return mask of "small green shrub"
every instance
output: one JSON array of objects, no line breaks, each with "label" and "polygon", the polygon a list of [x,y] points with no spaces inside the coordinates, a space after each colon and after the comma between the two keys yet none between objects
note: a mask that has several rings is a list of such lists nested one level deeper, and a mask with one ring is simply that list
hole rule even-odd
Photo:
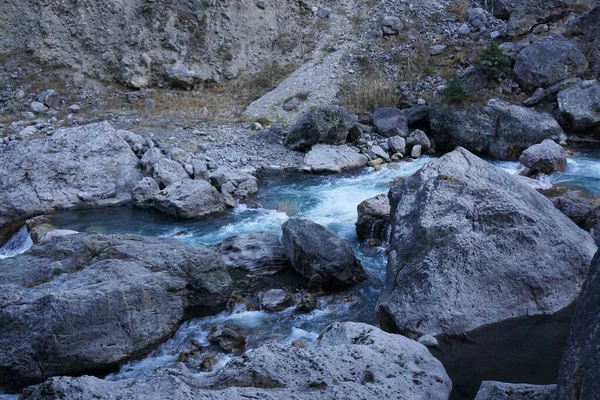
[{"label": "small green shrub", "polygon": [[507,70],[511,65],[510,59],[508,58],[496,44],[492,44],[485,49],[481,57],[477,63],[477,66],[482,69],[491,77],[496,77]]},{"label": "small green shrub", "polygon": [[465,95],[465,91],[461,81],[458,77],[454,76],[447,84],[445,88],[439,92],[442,102],[448,104],[458,104],[462,102]]}]

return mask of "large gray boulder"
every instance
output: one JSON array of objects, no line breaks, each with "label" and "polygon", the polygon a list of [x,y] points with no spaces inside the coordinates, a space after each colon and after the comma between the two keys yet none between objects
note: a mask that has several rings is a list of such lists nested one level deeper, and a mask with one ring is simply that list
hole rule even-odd
[{"label": "large gray boulder", "polygon": [[302,168],[304,171],[314,173],[339,173],[343,171],[359,168],[365,166],[369,159],[364,155],[359,153],[355,148],[345,145],[338,146],[317,144],[313,146],[311,150],[306,154]]},{"label": "large gray boulder", "polygon": [[485,325],[519,317],[554,314],[571,304],[577,297],[596,248],[591,236],[554,208],[552,202],[514,176],[491,165],[461,147],[426,166],[414,175],[390,190],[392,232],[385,284],[379,303],[379,316],[382,327],[414,336],[464,333]]},{"label": "large gray boulder", "polygon": [[595,80],[587,80],[566,89],[558,93],[557,97],[559,109],[563,117],[569,124],[572,129],[578,131],[586,131],[600,126],[600,81]]},{"label": "large gray boulder", "polygon": [[483,381],[477,394],[475,400],[555,400],[556,385],[536,385],[517,383],[507,383],[492,381]]},{"label": "large gray boulder", "polygon": [[357,207],[358,218],[355,227],[358,239],[362,241],[372,240],[379,241],[385,241],[387,232],[389,225],[390,209],[390,205],[387,192],[361,202]]},{"label": "large gray boulder", "polygon": [[221,256],[224,262],[228,267],[241,269],[257,275],[270,275],[278,272],[288,267],[290,264],[289,260],[277,236],[269,233],[261,232],[256,233],[242,234],[226,238],[220,245],[218,252]]},{"label": "large gray boulder", "polygon": [[511,36],[518,36],[526,33],[537,24],[553,21],[567,15],[571,9],[572,5],[572,0],[493,0],[484,2],[490,7],[495,17],[507,20],[507,33]]},{"label": "large gray boulder", "polygon": [[180,364],[170,367],[162,367],[148,372],[138,378],[119,381],[108,381],[88,376],[76,378],[66,377],[53,378],[40,385],[27,388],[22,395],[22,400],[85,399],[114,400],[118,399],[141,400],[185,399],[218,400],[240,399],[244,398],[272,400],[305,399],[328,400],[335,398],[354,400],[381,398],[386,399],[414,399],[447,400],[453,385],[440,362],[432,356],[425,346],[401,336],[389,334],[369,325],[351,322],[339,323],[335,322],[324,330],[315,344],[302,348],[276,343],[268,343],[248,352],[242,357],[233,359],[214,376],[207,374],[194,374]]},{"label": "large gray boulder", "polygon": [[160,157],[152,166],[153,173],[152,176],[159,185],[160,188],[164,188],[176,182],[182,181],[190,178],[182,166],[177,162],[165,157]]},{"label": "large gray boulder", "polygon": [[563,147],[550,139],[546,139],[542,143],[531,146],[523,152],[519,159],[520,163],[526,167],[532,170],[546,174],[550,174],[554,172],[564,172],[567,165],[566,153]]},{"label": "large gray boulder", "polygon": [[164,213],[184,219],[191,219],[204,217],[213,214],[224,212],[227,208],[222,195],[209,182],[202,180],[188,180],[174,183],[164,189],[158,193],[151,203],[153,207]]},{"label": "large gray boulder", "polygon": [[588,58],[591,64],[591,68],[596,75],[600,74],[600,46],[597,44],[600,43],[600,31],[597,26],[600,26],[600,5],[596,2],[595,7],[589,11],[583,14],[578,18],[572,22],[574,27],[578,28],[582,41],[586,42],[590,44],[586,48]]},{"label": "large gray boulder", "polygon": [[291,129],[285,139],[285,145],[294,150],[301,151],[306,151],[310,149],[312,145],[320,143],[337,145],[345,143],[349,132],[354,124],[354,120],[349,112],[341,106],[328,106],[318,108],[302,116]]},{"label": "large gray boulder", "polygon": [[566,140],[566,135],[558,123],[551,114],[537,111],[492,98],[485,107],[470,106],[466,107],[450,105],[437,105],[430,108],[431,135],[435,142],[437,151],[451,151],[458,145],[476,153],[500,159],[517,159],[525,149],[546,139],[550,139],[560,142]]},{"label": "large gray boulder", "polygon": [[600,391],[600,252],[594,258],[586,281],[579,297],[566,345],[563,354],[557,380],[557,388],[556,399],[596,400]]},{"label": "large gray boulder", "polygon": [[404,111],[396,108],[379,108],[372,114],[373,122],[379,134],[385,137],[392,137],[398,135],[405,137],[408,135],[408,117]]},{"label": "large gray boulder", "polygon": [[72,234],[67,236],[56,237],[14,258],[0,259],[0,372],[0,387],[20,387],[42,381],[51,376],[105,370],[131,358],[142,355],[170,336],[184,319],[211,314],[222,310],[231,293],[231,280],[221,259],[215,252],[203,248],[186,246],[177,241],[128,236],[116,236]]},{"label": "large gray boulder", "polygon": [[518,81],[527,88],[532,89],[540,87],[544,88],[552,85],[571,77],[580,75],[588,69],[588,62],[580,47],[576,43],[572,42],[560,35],[548,35],[536,41],[519,52],[514,67],[514,72]]},{"label": "large gray boulder", "polygon": [[285,251],[294,269],[309,280],[314,274],[321,275],[323,287],[330,289],[342,289],[368,278],[360,262],[355,256],[353,251],[349,244],[328,228],[307,220],[294,218],[285,222],[282,227],[283,232],[282,243]]},{"label": "large gray boulder", "polygon": [[47,212],[52,209],[61,209],[117,205],[131,202],[131,190],[142,177],[137,167],[138,159],[128,144],[109,123],[103,122],[80,127],[58,130],[52,136],[37,140],[23,141],[13,141],[8,145],[0,147],[0,228],[11,221]]}]

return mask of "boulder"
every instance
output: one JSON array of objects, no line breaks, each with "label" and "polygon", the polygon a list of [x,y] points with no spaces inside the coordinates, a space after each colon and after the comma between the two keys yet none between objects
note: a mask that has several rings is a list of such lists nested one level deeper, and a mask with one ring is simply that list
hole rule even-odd
[{"label": "boulder", "polygon": [[393,136],[388,139],[388,146],[391,152],[394,153],[406,154],[406,140],[400,136]]},{"label": "boulder", "polygon": [[594,8],[583,14],[573,21],[573,24],[582,35],[581,39],[590,44],[586,47],[588,59],[590,60],[592,72],[598,76],[600,73],[600,46],[597,45],[600,43],[600,30],[598,30],[598,26],[600,26],[600,6],[596,3]]},{"label": "boulder", "polygon": [[22,396],[22,400],[49,400],[57,398],[74,399],[94,399],[105,400],[119,398],[134,400],[182,400],[186,399],[221,400],[248,398],[272,400],[301,399],[329,400],[336,397],[351,400],[380,398],[385,399],[414,399],[447,400],[453,385],[440,362],[432,356],[425,346],[401,336],[389,334],[369,325],[350,322],[341,323],[335,322],[323,331],[314,345],[296,347],[274,342],[265,344],[241,357],[232,359],[225,367],[215,374],[194,374],[181,364],[150,370],[138,378],[118,381],[110,381],[88,376],[75,378],[69,377],[53,378],[38,386],[27,388]]},{"label": "boulder", "polygon": [[158,184],[161,189],[166,187],[174,183],[188,179],[190,179],[189,176],[182,166],[177,162],[161,156],[152,166],[153,173],[152,177]]},{"label": "boulder", "polygon": [[400,18],[392,16],[384,16],[381,24],[381,28],[383,35],[399,35],[399,34],[403,27],[403,25]]},{"label": "boulder", "polygon": [[555,398],[556,385],[535,385],[516,383],[507,383],[492,381],[483,381],[477,394],[475,400],[554,400]]},{"label": "boulder", "polygon": [[554,172],[564,172],[567,165],[566,153],[563,147],[550,139],[546,139],[542,143],[531,146],[523,152],[519,159],[520,163],[529,169],[546,174],[550,174]]},{"label": "boulder", "polygon": [[507,33],[511,36],[518,36],[527,33],[535,25],[557,20],[568,14],[572,6],[572,0],[492,0],[489,5],[495,17],[507,20]]},{"label": "boulder", "polygon": [[359,241],[365,241],[372,239],[382,242],[386,240],[387,231],[389,226],[390,206],[387,192],[361,202],[357,207],[358,218],[356,224],[356,231]]},{"label": "boulder", "polygon": [[497,168],[460,147],[430,163],[415,174],[390,190],[392,232],[385,284],[378,306],[378,313],[382,327],[418,337],[427,334],[462,334],[482,326],[520,317],[554,314],[571,304],[577,297],[596,248],[591,236],[554,208],[552,202],[514,176]]},{"label": "boulder", "polygon": [[548,35],[536,41],[519,52],[514,67],[514,72],[518,81],[526,88],[532,89],[541,87],[545,88],[568,78],[582,74],[588,69],[588,62],[580,47],[576,43],[572,42],[560,35]]},{"label": "boulder", "polygon": [[318,144],[313,146],[311,150],[306,154],[302,169],[307,172],[318,173],[339,173],[347,170],[359,168],[365,166],[368,161],[367,157],[354,148],[347,145],[338,146]]},{"label": "boulder", "polygon": [[259,294],[259,301],[261,309],[273,312],[281,311],[285,309],[294,305],[295,301],[294,296],[290,293],[284,290],[280,289],[271,289],[266,291]]},{"label": "boulder", "polygon": [[315,274],[321,276],[323,287],[334,290],[347,287],[366,279],[367,276],[360,262],[355,256],[353,251],[349,244],[328,228],[307,220],[292,218],[284,223],[282,227],[283,232],[282,241],[283,247],[294,269],[309,280]]},{"label": "boulder", "polygon": [[600,126],[600,82],[597,80],[587,80],[570,87],[558,93],[557,97],[559,109],[564,119],[569,122],[570,128],[577,131],[586,131]]},{"label": "boulder", "polygon": [[239,268],[256,275],[271,275],[289,267],[289,260],[277,236],[269,233],[261,232],[256,233],[242,234],[226,238],[220,245],[218,252],[227,266],[231,268]]},{"label": "boulder", "polygon": [[60,96],[59,93],[52,89],[46,89],[37,96],[37,100],[42,103],[49,108],[56,109],[58,105],[60,100]]},{"label": "boulder", "polygon": [[591,196],[579,191],[569,191],[563,195],[551,199],[555,207],[572,220],[580,227],[583,229],[589,230],[597,227],[598,221],[598,210],[600,206],[600,200],[599,196]]},{"label": "boulder", "polygon": [[550,139],[560,142],[566,139],[565,133],[551,114],[537,111],[500,100],[491,99],[485,107],[470,106],[466,107],[451,105],[438,105],[430,107],[430,115],[431,135],[435,142],[437,151],[451,151],[457,146],[462,146],[476,153],[500,159],[507,159],[516,160],[525,149],[546,139]]},{"label": "boulder", "polygon": [[162,212],[184,219],[189,219],[198,218],[218,213],[224,212],[227,208],[224,202],[224,198],[209,182],[202,180],[193,180],[189,179],[184,181],[174,183],[158,193],[152,202],[152,206]]},{"label": "boulder", "polygon": [[53,209],[64,209],[118,205],[131,202],[131,190],[141,178],[137,158],[128,144],[109,123],[104,122],[84,126],[59,130],[51,136],[36,140],[16,141],[7,146],[0,146],[0,228],[11,221],[28,217],[47,212]]},{"label": "boulder", "polygon": [[132,191],[132,201],[135,206],[141,208],[147,208],[152,207],[154,200],[158,194],[160,190],[158,183],[152,178],[146,177],[136,184]]},{"label": "boulder", "polygon": [[571,399],[590,400],[597,399],[600,392],[600,265],[600,252],[594,258],[588,275],[578,300],[558,373],[556,393],[556,399]]},{"label": "boulder", "polygon": [[385,137],[390,137],[398,135],[405,137],[408,135],[408,121],[405,111],[395,108],[379,108],[372,114],[373,122],[379,134]]},{"label": "boulder", "polygon": [[313,144],[331,144],[335,145],[344,144],[350,130],[354,125],[354,120],[349,112],[341,106],[328,106],[318,108],[302,116],[291,129],[287,135],[284,144],[294,150],[305,152],[310,149]]},{"label": "boulder", "polygon": [[106,370],[133,357],[138,357],[148,352],[178,329],[180,323],[186,318],[202,316],[220,311],[231,294],[231,280],[219,256],[211,250],[186,246],[177,241],[129,236],[117,236],[73,234],[54,238],[32,248],[28,252],[12,258],[0,259],[0,387],[17,388],[42,381],[50,376]]},{"label": "boulder", "polygon": [[426,134],[421,130],[417,129],[412,132],[409,135],[406,139],[406,143],[411,146],[420,145],[423,151],[424,152],[428,151],[431,147],[431,143],[429,139]]}]

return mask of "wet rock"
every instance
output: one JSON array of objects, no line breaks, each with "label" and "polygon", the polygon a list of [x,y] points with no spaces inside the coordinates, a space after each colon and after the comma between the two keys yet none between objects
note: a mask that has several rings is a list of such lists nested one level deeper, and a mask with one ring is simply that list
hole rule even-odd
[{"label": "wet rock", "polygon": [[417,158],[421,157],[422,153],[422,146],[420,145],[414,145],[411,151],[411,157],[413,158]]},{"label": "wet rock", "polygon": [[519,82],[527,88],[547,87],[566,79],[579,75],[586,71],[588,67],[588,63],[584,54],[578,45],[559,35],[550,35],[539,39],[519,52],[514,68],[514,72]]},{"label": "wet rock", "polygon": [[359,153],[355,148],[345,145],[338,146],[318,144],[312,147],[305,157],[304,163],[302,169],[307,172],[318,173],[339,173],[343,171],[359,168],[365,166],[368,161],[367,157]]},{"label": "wet rock", "polygon": [[180,364],[170,368],[162,367],[149,371],[137,378],[118,381],[108,381],[88,376],[76,378],[68,377],[52,378],[43,384],[29,388],[23,394],[23,400],[49,400],[55,396],[63,398],[107,399],[117,397],[135,400],[157,400],[167,398],[181,400],[190,398],[220,400],[239,398],[279,399],[308,398],[319,400],[329,400],[342,392],[345,399],[352,400],[380,398],[447,400],[453,385],[440,362],[421,344],[398,335],[387,334],[375,327],[359,323],[347,322],[332,324],[322,332],[316,344],[304,346],[291,346],[273,342],[264,345],[230,362],[214,376],[194,374]]},{"label": "wet rock", "polygon": [[263,310],[274,312],[281,311],[285,309],[294,305],[295,301],[294,296],[290,293],[284,290],[280,289],[271,289],[266,291],[259,294],[259,299],[260,305]]},{"label": "wet rock", "polygon": [[595,399],[600,391],[600,364],[599,360],[600,338],[600,288],[600,253],[594,257],[588,276],[582,289],[571,325],[569,334],[562,358],[557,380],[556,399]]},{"label": "wet rock", "polygon": [[298,297],[297,305],[294,312],[303,313],[310,313],[316,309],[317,305],[315,297],[310,293],[301,293]]},{"label": "wet rock", "polygon": [[313,144],[328,144],[337,145],[345,143],[349,130],[354,126],[354,120],[348,111],[342,107],[336,106],[323,107],[318,108],[302,116],[291,129],[285,139],[285,145],[294,150],[307,152]]},{"label": "wet rock", "polygon": [[477,394],[475,400],[555,400],[556,385],[537,385],[514,383],[507,383],[492,381],[483,381]]},{"label": "wet rock", "polygon": [[383,327],[415,336],[464,333],[485,325],[517,317],[554,314],[574,301],[578,294],[596,248],[591,237],[558,211],[547,198],[529,187],[516,177],[496,168],[461,147],[426,166],[390,191],[392,231],[386,285],[379,302],[379,318]]},{"label": "wet rock", "polygon": [[583,229],[589,230],[597,227],[598,219],[597,211],[600,204],[600,199],[595,196],[590,196],[580,191],[569,191],[563,195],[551,199],[555,207],[572,220],[580,227]]},{"label": "wet rock", "polygon": [[237,331],[237,328],[233,326],[226,326],[222,328],[215,327],[211,333],[208,337],[209,342],[216,344],[220,346],[222,350],[228,353],[237,352],[243,351],[246,343],[246,337]]},{"label": "wet rock", "polygon": [[551,140],[547,139],[542,142],[542,143],[531,146],[523,152],[519,159],[520,163],[526,167],[545,174],[550,174],[554,172],[564,172],[567,164],[566,153],[563,147]]},{"label": "wet rock", "polygon": [[559,92],[557,98],[560,112],[565,120],[569,122],[570,127],[574,130],[581,131],[589,130],[596,127],[600,126],[600,83],[596,80],[587,80]]},{"label": "wet rock", "polygon": [[290,266],[289,260],[277,236],[269,233],[257,232],[258,233],[242,234],[226,238],[221,244],[218,251],[226,265],[231,268],[240,268],[256,275],[272,275]]},{"label": "wet rock", "polygon": [[185,318],[207,315],[222,310],[231,292],[231,281],[221,260],[213,251],[198,247],[186,246],[177,241],[129,236],[117,236],[73,234],[54,238],[34,247],[24,254],[0,260],[0,348],[0,386],[16,388],[41,381],[51,376],[63,374],[79,374],[106,369],[147,352],[171,335]]},{"label": "wet rock", "polygon": [[356,232],[359,240],[364,241],[371,239],[382,242],[386,240],[387,231],[389,226],[390,206],[387,192],[363,201],[357,206],[358,218],[356,224]]},{"label": "wet rock", "polygon": [[174,183],[159,192],[152,202],[152,206],[162,212],[184,219],[189,219],[198,218],[218,213],[224,212],[226,209],[223,196],[209,183],[203,180],[193,180],[189,179],[184,181]]},{"label": "wet rock", "polygon": [[321,276],[324,287],[330,289],[342,289],[368,278],[360,262],[355,256],[350,245],[328,228],[307,220],[292,218],[284,223],[282,227],[283,232],[282,241],[284,249],[294,269],[309,280],[315,273]]},{"label": "wet rock", "polygon": [[227,303],[226,308],[231,314],[258,310],[256,304],[251,300],[242,296],[233,294]]},{"label": "wet rock", "polygon": [[405,138],[408,134],[408,122],[407,117],[403,110],[392,108],[379,108],[372,114],[373,122],[379,134],[385,137],[390,137],[399,135]]},{"label": "wet rock", "polygon": [[560,142],[566,139],[564,132],[551,114],[536,111],[500,100],[493,99],[483,108],[472,106],[466,107],[445,105],[430,107],[431,136],[435,142],[437,151],[451,151],[457,146],[462,146],[473,152],[501,159],[517,159],[525,149],[546,139],[550,139]]},{"label": "wet rock", "polygon": [[137,167],[138,159],[126,141],[121,138],[110,124],[104,122],[80,127],[58,130],[51,136],[40,139],[24,141],[0,147],[0,180],[3,190],[0,191],[0,227],[13,220],[25,218],[54,209],[97,207],[123,204],[131,202],[131,189],[141,180],[141,173]]}]

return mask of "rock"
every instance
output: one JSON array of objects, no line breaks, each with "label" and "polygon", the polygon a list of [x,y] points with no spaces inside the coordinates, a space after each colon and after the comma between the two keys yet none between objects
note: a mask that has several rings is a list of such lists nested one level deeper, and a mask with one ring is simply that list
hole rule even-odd
[{"label": "rock", "polygon": [[496,168],[461,147],[428,164],[415,174],[390,190],[392,232],[386,282],[378,307],[379,320],[385,329],[400,331],[412,336],[465,333],[482,326],[513,318],[553,314],[566,307],[576,299],[596,248],[591,237],[554,208],[550,200],[529,187],[516,177]]},{"label": "rock", "polygon": [[131,202],[131,190],[142,177],[137,167],[138,159],[126,141],[121,138],[110,124],[104,122],[80,127],[58,130],[51,136],[40,139],[17,142],[0,147],[0,185],[3,189],[0,193],[0,228],[11,221],[44,213],[54,209],[80,208],[119,205]]},{"label": "rock", "polygon": [[[600,33],[597,28],[600,23],[600,8],[597,3],[590,11],[583,14],[573,21],[573,25],[581,34],[582,39],[590,44],[596,43],[600,43]],[[591,66],[591,70],[597,77],[600,72],[600,47],[591,45],[586,47],[588,58],[592,64]]]},{"label": "rock", "polygon": [[580,191],[569,191],[562,196],[556,197],[551,199],[555,207],[568,217],[581,228],[587,230],[597,227],[598,221],[598,217],[597,212],[600,201],[595,197],[590,196]]},{"label": "rock", "polygon": [[329,400],[336,397],[352,400],[379,398],[384,399],[413,399],[447,400],[453,385],[440,362],[421,344],[398,335],[387,334],[377,328],[365,324],[349,322],[341,323],[335,322],[323,331],[314,345],[292,346],[274,342],[267,343],[241,357],[235,358],[213,376],[206,374],[195,374],[180,364],[170,367],[159,367],[146,372],[136,379],[109,381],[89,376],[53,378],[38,386],[27,388],[23,395],[23,400],[48,400],[58,397],[68,399],[74,398],[107,400],[111,398],[120,398],[132,400],[158,400],[168,398],[173,400],[196,399],[224,400],[242,398],[273,399],[302,399]]},{"label": "rock", "polygon": [[388,138],[388,148],[389,146],[391,152],[393,153],[397,153],[406,154],[406,140],[400,136],[395,136]]},{"label": "rock", "polygon": [[425,336],[421,336],[418,340],[418,342],[428,347],[438,347],[439,345],[438,341],[434,336],[430,335],[423,335]]},{"label": "rock", "polygon": [[27,253],[0,260],[0,359],[0,386],[14,388],[40,382],[51,376],[66,374],[80,374],[108,369],[131,358],[145,354],[173,333],[185,318],[207,315],[220,311],[231,294],[231,281],[221,260],[213,251],[197,247],[190,247],[173,240],[146,238],[131,235],[119,236],[74,234],[54,238],[32,248]]},{"label": "rock", "polygon": [[376,159],[378,158],[383,160],[386,162],[391,162],[391,159],[386,151],[382,149],[382,147],[378,145],[374,145],[368,150],[368,154],[371,159]]},{"label": "rock", "polygon": [[403,110],[392,108],[378,108],[373,114],[373,122],[379,134],[385,137],[390,137],[398,135],[405,137],[408,135],[407,117]]},{"label": "rock", "polygon": [[20,130],[18,134],[21,137],[26,137],[34,134],[38,132],[38,129],[34,126],[29,126]]},{"label": "rock", "polygon": [[328,10],[324,9],[320,9],[316,14],[319,19],[325,19],[330,17],[330,13]]},{"label": "rock", "polygon": [[483,381],[477,394],[475,400],[555,400],[556,385],[535,385],[515,383],[507,383],[492,381]]},{"label": "rock", "polygon": [[428,151],[431,147],[431,143],[425,132],[417,129],[412,132],[406,139],[406,143],[413,146],[419,144],[424,152]]},{"label": "rock", "polygon": [[54,229],[45,234],[44,236],[39,239],[39,243],[42,243],[47,242],[53,239],[53,238],[66,236],[80,233],[78,231],[62,229]]},{"label": "rock", "polygon": [[284,223],[282,227],[283,232],[282,241],[283,247],[295,270],[308,279],[317,274],[321,276],[323,286],[328,289],[340,289],[350,286],[368,278],[360,262],[355,256],[353,251],[349,244],[328,228],[307,220],[292,218]]},{"label": "rock", "polygon": [[218,213],[224,212],[226,208],[223,197],[211,184],[203,180],[187,180],[174,183],[159,192],[153,201],[151,206],[163,212],[183,219],[191,219],[198,218]]},{"label": "rock", "polygon": [[547,87],[566,79],[584,73],[588,67],[588,63],[585,56],[578,45],[559,35],[548,35],[536,41],[519,52],[514,68],[514,72],[518,81],[527,88]]},{"label": "rock", "polygon": [[590,268],[589,274],[581,291],[571,325],[566,345],[562,357],[557,380],[556,399],[595,399],[600,391],[600,364],[599,360],[600,338],[600,287],[600,253],[597,253]]},{"label": "rock", "polygon": [[261,232],[247,234],[242,234],[226,238],[221,244],[218,251],[226,265],[231,268],[239,268],[256,275],[272,275],[288,267],[290,263],[278,237],[272,234]]},{"label": "rock", "polygon": [[262,125],[261,124],[257,122],[253,122],[251,125],[251,130],[254,131],[258,131],[263,129]]},{"label": "rock", "polygon": [[[414,124],[423,120],[428,116],[429,112],[429,108],[426,106],[417,105],[403,110],[402,111],[406,114],[408,126]],[[408,129],[405,133],[408,134]]]},{"label": "rock", "polygon": [[48,112],[48,107],[41,103],[36,101],[35,101],[31,103],[30,108],[32,112],[37,113],[45,113],[47,110]]},{"label": "rock", "polygon": [[458,28],[457,33],[462,36],[467,36],[471,33],[470,31],[470,27],[465,23],[464,23]]},{"label": "rock", "polygon": [[567,165],[566,153],[563,147],[549,139],[545,139],[542,143],[531,146],[523,152],[519,159],[520,163],[526,167],[545,174],[550,174],[554,172],[564,172]]},{"label": "rock", "polygon": [[281,311],[294,305],[295,301],[294,296],[288,292],[284,290],[280,289],[271,289],[266,291],[259,294],[259,301],[262,309],[268,311],[272,312],[276,312]]},{"label": "rock", "polygon": [[263,10],[266,9],[267,6],[266,1],[262,0],[258,0],[256,1],[256,5],[259,9]]},{"label": "rock", "polygon": [[511,36],[517,36],[525,34],[535,25],[557,20],[567,15],[571,9],[573,2],[570,0],[492,0],[489,5],[495,17],[508,20],[507,25],[507,33]]},{"label": "rock", "polygon": [[210,181],[217,189],[221,190],[222,186],[229,182],[233,184],[234,188],[236,188],[241,184],[247,181],[253,181],[256,185],[256,178],[251,174],[245,170],[238,168],[234,168],[227,166],[220,166],[209,174]]},{"label": "rock", "polygon": [[183,167],[177,162],[161,156],[156,162],[152,164],[152,168],[153,172],[152,177],[159,185],[161,189],[166,187],[174,183],[189,179],[189,176]]},{"label": "rock", "polygon": [[298,303],[294,311],[300,313],[310,313],[316,309],[317,305],[315,297],[310,293],[301,293],[298,300]]},{"label": "rock", "polygon": [[318,173],[339,173],[347,170],[359,168],[365,166],[368,161],[367,157],[359,153],[355,148],[345,145],[337,146],[317,144],[312,147],[305,157],[302,169],[307,172]]},{"label": "rock", "polygon": [[485,27],[487,23],[487,17],[484,10],[481,8],[471,8],[468,12],[468,21],[474,28],[478,30]]},{"label": "rock", "polygon": [[586,131],[600,126],[600,83],[596,80],[587,80],[559,92],[557,97],[559,109],[564,119],[568,121],[572,129],[578,131]]},{"label": "rock", "polygon": [[137,207],[143,208],[147,208],[152,207],[154,200],[158,194],[160,190],[158,183],[152,178],[146,177],[136,184],[132,191],[132,200],[133,204]]},{"label": "rock", "polygon": [[302,116],[291,129],[285,139],[285,145],[294,150],[306,152],[313,144],[329,144],[336,145],[345,143],[349,130],[354,126],[354,120],[348,111],[342,107],[336,106],[328,106],[315,109]]},{"label": "rock", "polygon": [[446,46],[442,44],[438,44],[436,45],[432,45],[429,49],[429,54],[433,56],[440,55],[446,48]]},{"label": "rock", "polygon": [[391,16],[384,16],[381,25],[381,29],[384,35],[399,35],[400,31],[404,28],[401,20],[397,17]]},{"label": "rock", "polygon": [[79,113],[81,109],[82,108],[78,105],[74,104],[68,107],[68,110],[73,113]]},{"label": "rock", "polygon": [[420,145],[414,145],[411,151],[411,157],[413,158],[417,158],[421,157],[422,153],[422,146]]},{"label": "rock", "polygon": [[208,337],[209,342],[219,345],[224,352],[230,353],[235,352],[239,352],[243,351],[246,343],[246,337],[238,332],[236,330],[234,327],[227,326],[222,328],[216,328]]},{"label": "rock", "polygon": [[546,139],[550,139],[560,142],[566,140],[564,132],[554,118],[548,113],[539,112],[500,100],[492,99],[484,108],[473,106],[465,107],[446,105],[431,106],[429,115],[431,130],[431,136],[435,142],[437,151],[451,151],[457,146],[462,146],[471,151],[496,158],[508,160],[516,160],[525,149]]},{"label": "rock", "polygon": [[386,240],[387,231],[389,226],[390,207],[387,195],[384,193],[361,202],[357,207],[358,218],[355,226],[357,235],[360,241],[366,241],[370,239],[374,239],[382,242]]},{"label": "rock", "polygon": [[59,93],[52,89],[46,89],[37,96],[37,100],[49,108],[54,109],[56,109],[58,105],[60,100],[60,96]]}]

